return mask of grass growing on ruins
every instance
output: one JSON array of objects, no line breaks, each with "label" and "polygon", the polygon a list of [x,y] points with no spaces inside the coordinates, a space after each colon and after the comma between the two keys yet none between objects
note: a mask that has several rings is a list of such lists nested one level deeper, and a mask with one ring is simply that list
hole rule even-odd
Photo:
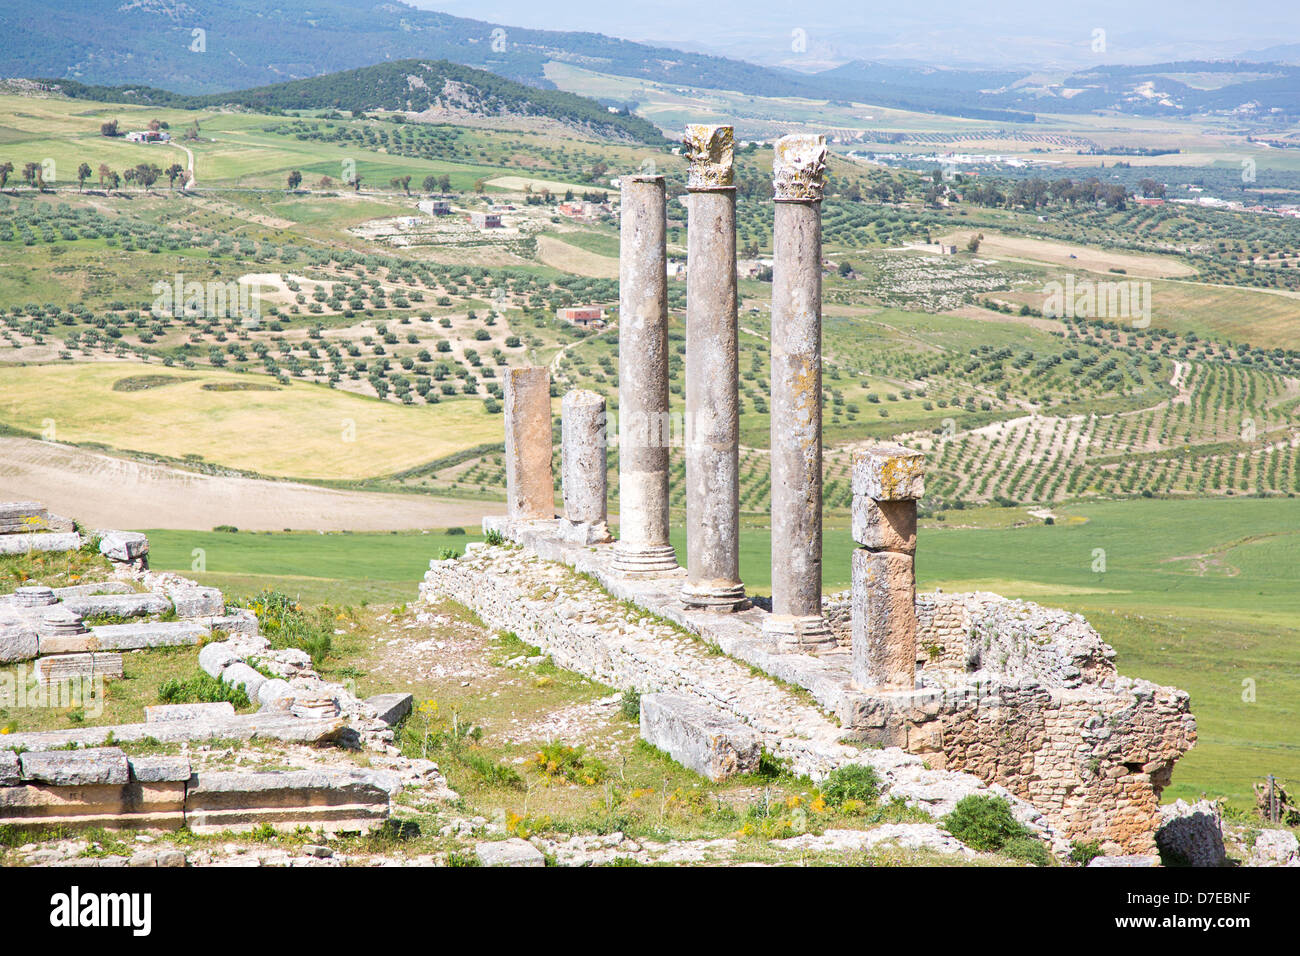
[{"label": "grass growing on ruins", "polygon": [[[13,688],[14,698],[0,708],[0,747],[5,734],[143,722],[145,706],[173,702],[160,693],[165,686],[187,682],[200,673],[195,646],[126,652],[122,654],[124,678],[102,681],[102,699],[78,682],[66,682],[44,691],[39,690],[32,678],[31,662],[0,666],[0,687]],[[26,689],[18,696],[19,683],[24,683]]]},{"label": "grass growing on ruins", "polygon": [[24,554],[0,555],[0,594],[10,593],[17,588],[30,584],[42,584],[52,587],[61,587],[103,580],[109,576],[112,566],[108,559],[100,555],[94,542],[88,542],[80,550],[65,552],[31,552]]}]

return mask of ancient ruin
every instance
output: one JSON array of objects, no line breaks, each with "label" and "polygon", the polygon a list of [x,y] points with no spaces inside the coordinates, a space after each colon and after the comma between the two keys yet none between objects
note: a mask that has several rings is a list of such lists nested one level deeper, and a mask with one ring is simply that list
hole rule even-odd
[{"label": "ancient ruin", "polygon": [[735,189],[733,185],[733,129],[728,126],[688,125],[684,142],[688,161],[688,247],[685,442],[686,459],[687,579],[681,594],[688,605],[725,611],[740,609],[746,602],[743,584],[739,581],[739,507],[738,462],[739,440]]},{"label": "ancient ruin", "polygon": [[[1112,651],[1080,616],[990,594],[916,594],[917,504],[924,494],[924,455],[899,445],[873,445],[855,455],[852,474],[852,589],[841,595],[821,595],[820,210],[825,151],[821,136],[790,136],[778,142],[774,171],[776,217],[772,320],[772,610],[751,605],[739,577],[736,457],[738,441],[735,238],[730,126],[687,127],[689,234],[686,369],[686,581],[669,548],[662,179],[624,178],[619,448],[622,522],[614,545],[571,529],[603,524],[603,488],[588,454],[599,395],[565,397],[565,518],[552,519],[548,461],[538,449],[526,467],[522,423],[549,448],[550,394],[541,384],[509,393],[507,425],[511,512],[505,520],[483,520],[524,548],[474,547],[461,561],[433,561],[421,594],[460,600],[492,625],[525,636],[566,668],[642,693],[642,736],[712,779],[752,770],[764,749],[817,779],[844,764],[863,763],[878,770],[892,795],[922,807],[949,807],[965,793],[994,792],[1012,800],[1016,813],[1060,854],[1074,840],[1096,840],[1108,854],[1151,854],[1161,818],[1157,800],[1177,761],[1196,739],[1187,693],[1117,675]],[[776,691],[768,676],[808,693],[804,701]],[[682,632],[726,656],[712,656],[682,644]]]}]

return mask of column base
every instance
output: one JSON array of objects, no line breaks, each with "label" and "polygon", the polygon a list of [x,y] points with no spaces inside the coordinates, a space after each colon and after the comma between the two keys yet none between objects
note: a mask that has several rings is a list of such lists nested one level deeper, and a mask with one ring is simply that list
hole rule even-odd
[{"label": "column base", "polygon": [[627,576],[650,576],[680,570],[673,546],[626,547],[620,542],[614,544],[613,570]]},{"label": "column base", "polygon": [[564,519],[558,523],[560,537],[568,543],[586,546],[612,542],[612,536],[604,522],[575,522]]},{"label": "column base", "polygon": [[749,605],[743,583],[730,584],[723,582],[701,582],[693,584],[689,583],[683,586],[681,594],[683,602],[689,607],[705,610],[731,612],[743,609]]},{"label": "column base", "polygon": [[765,619],[762,626],[763,633],[775,640],[780,650],[786,652],[813,652],[837,647],[837,641],[826,619],[820,615],[811,615],[805,616],[772,614]]}]

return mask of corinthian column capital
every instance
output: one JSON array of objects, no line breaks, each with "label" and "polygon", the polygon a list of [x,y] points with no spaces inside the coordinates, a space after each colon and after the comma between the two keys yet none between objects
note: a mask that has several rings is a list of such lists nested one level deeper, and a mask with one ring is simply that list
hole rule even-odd
[{"label": "corinthian column capital", "polygon": [[779,202],[820,201],[823,197],[827,152],[825,136],[820,134],[793,134],[779,138],[776,143],[773,165],[773,181],[775,192],[775,200]]},{"label": "corinthian column capital", "polygon": [[687,124],[683,141],[689,163],[687,188],[692,189],[713,189],[732,187],[733,181],[734,127],[725,125]]}]

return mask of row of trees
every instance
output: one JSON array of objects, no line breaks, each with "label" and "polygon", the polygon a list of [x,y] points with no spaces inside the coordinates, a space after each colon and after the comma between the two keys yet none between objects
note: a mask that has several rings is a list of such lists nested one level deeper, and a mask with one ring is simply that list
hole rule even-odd
[{"label": "row of trees", "polygon": [[[186,170],[181,164],[175,163],[165,168],[152,163],[140,163],[121,172],[114,171],[105,163],[100,163],[97,171],[100,188],[117,189],[124,183],[140,185],[144,190],[151,187],[165,175],[171,188],[175,188],[176,180],[184,176]],[[45,179],[45,165],[37,162],[26,162],[21,169],[22,181],[30,187],[44,192],[49,186]],[[83,162],[78,165],[77,176],[79,191],[83,189],[86,181],[97,175],[88,162]],[[16,169],[14,163],[7,161],[0,164],[0,190],[6,189]]]},{"label": "row of trees", "polygon": [[966,184],[962,189],[963,198],[968,202],[981,206],[1036,209],[1053,203],[1084,204],[1103,203],[1113,209],[1124,210],[1131,194],[1121,185],[1104,183],[1094,177],[1078,182],[1064,177],[1051,182],[1036,177],[1019,181],[1009,189],[996,182]]}]

